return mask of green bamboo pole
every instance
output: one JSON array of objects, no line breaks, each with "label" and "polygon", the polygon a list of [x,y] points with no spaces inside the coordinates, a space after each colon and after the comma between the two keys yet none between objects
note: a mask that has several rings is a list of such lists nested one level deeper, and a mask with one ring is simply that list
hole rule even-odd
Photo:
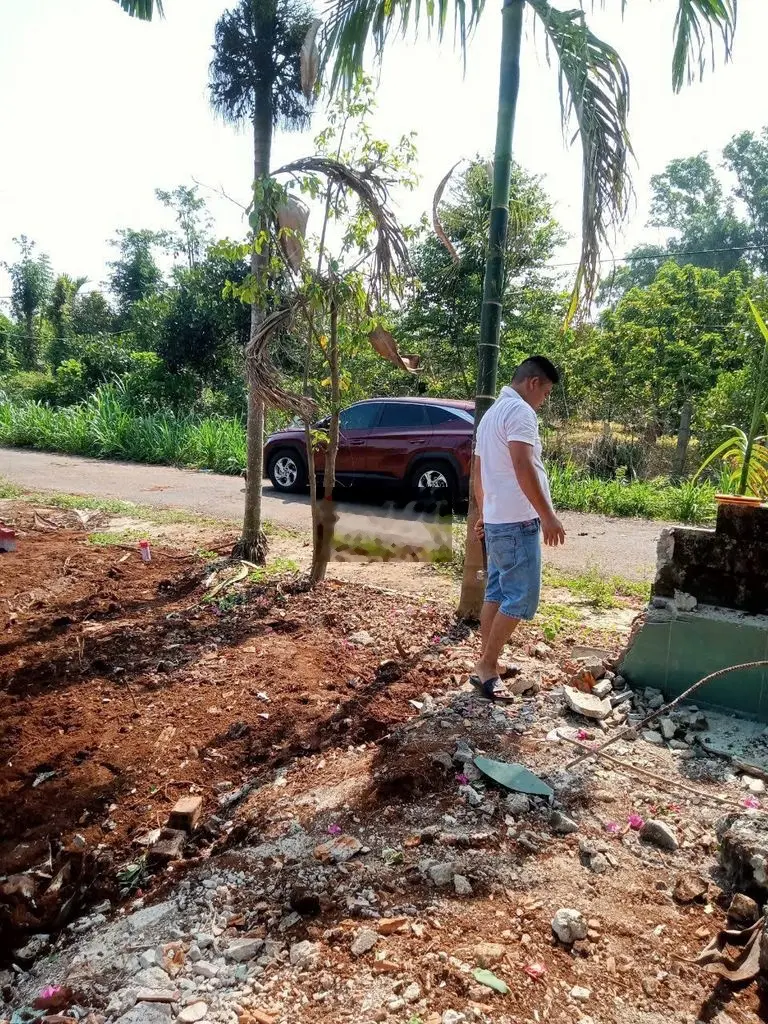
[{"label": "green bamboo pole", "polygon": [[[502,32],[499,95],[493,177],[493,188],[478,351],[478,368],[475,404],[475,432],[482,417],[494,401],[496,395],[504,273],[504,264],[509,216],[510,183],[512,164],[512,146],[519,85],[524,0],[504,0],[502,15]],[[483,564],[482,547],[475,537],[473,527],[477,516],[473,484],[470,478],[470,495],[465,562],[459,615],[476,618],[482,605],[483,588],[482,568]]]}]

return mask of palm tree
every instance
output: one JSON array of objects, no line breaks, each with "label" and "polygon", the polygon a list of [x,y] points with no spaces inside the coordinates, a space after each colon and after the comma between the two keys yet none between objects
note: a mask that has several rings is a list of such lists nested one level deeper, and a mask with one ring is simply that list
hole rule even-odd
[{"label": "palm tree", "polygon": [[155,13],[162,17],[163,15],[163,4],[162,0],[115,0],[128,14],[142,20],[152,20]]},{"label": "palm tree", "polygon": [[[214,110],[230,123],[249,123],[253,132],[253,181],[258,184],[269,176],[273,130],[277,125],[293,131],[308,127],[311,108],[302,87],[300,52],[313,20],[311,8],[302,0],[240,0],[238,6],[222,15],[215,28],[214,56],[210,66],[210,99]],[[247,464],[245,511],[242,536],[235,549],[237,555],[259,563],[265,560],[266,546],[261,527],[261,493],[263,470],[264,404],[252,375],[248,371]],[[265,236],[267,226],[258,212],[255,218],[251,266],[253,281],[262,284],[270,258],[265,244],[257,251],[256,238]],[[253,343],[265,314],[262,301],[255,292],[251,307],[251,339]]]},{"label": "palm tree", "polygon": [[[623,217],[632,190],[627,167],[631,149],[626,123],[629,109],[629,76],[618,52],[591,32],[582,9],[559,11],[546,0],[503,0],[500,77],[492,204],[478,351],[476,424],[492,403],[496,392],[505,250],[509,212],[509,189],[515,114],[519,83],[523,13],[527,6],[542,24],[550,53],[557,59],[563,126],[575,117],[582,146],[582,251],[569,314],[572,318],[580,302],[589,303],[598,279],[600,244]],[[325,58],[331,64],[332,86],[350,86],[362,68],[368,42],[373,41],[378,57],[392,35],[415,35],[418,29],[435,32],[441,40],[450,10],[449,0],[336,0],[325,28]],[[736,19],[736,0],[676,0],[672,84],[675,92],[705,70],[710,49],[714,61],[714,36],[721,35],[726,60],[730,58]],[[482,553],[473,531],[476,509],[471,496],[464,578],[459,613],[475,617],[482,601]],[[465,54],[470,33],[484,11],[484,0],[456,0],[453,8],[457,38]]]}]

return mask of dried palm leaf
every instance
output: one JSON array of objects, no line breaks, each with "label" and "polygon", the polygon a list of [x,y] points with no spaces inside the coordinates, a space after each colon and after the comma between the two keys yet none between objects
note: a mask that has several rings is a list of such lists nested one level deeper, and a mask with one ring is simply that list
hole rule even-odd
[{"label": "dried palm leaf", "polygon": [[370,343],[377,354],[397,367],[410,373],[416,373],[420,365],[420,357],[416,355],[406,355],[399,352],[397,343],[393,335],[379,324],[368,336]]},{"label": "dried palm leaf", "polygon": [[374,173],[372,168],[354,169],[332,158],[314,156],[300,159],[285,165],[274,172],[275,176],[281,174],[321,174],[337,187],[353,191],[374,222],[377,238],[370,275],[371,292],[380,299],[384,292],[396,291],[396,278],[406,272],[410,265],[407,243],[394,215],[388,206],[386,186]]},{"label": "dried palm leaf", "polygon": [[432,206],[432,212],[433,228],[437,237],[448,252],[455,264],[459,264],[459,255],[446,233],[439,218],[439,206],[446,187],[453,173],[458,165],[462,161],[457,161],[450,169],[440,182],[434,194]]},{"label": "dried palm leaf", "polygon": [[300,53],[300,72],[302,92],[309,103],[312,99],[318,76],[319,64],[319,52],[317,42],[317,36],[322,23],[321,19],[316,19],[312,22],[302,45]]},{"label": "dried palm leaf", "polygon": [[[768,967],[766,960],[768,948],[768,916],[764,916],[749,928],[742,930],[721,930],[700,953],[696,958],[675,957],[680,961],[700,966],[708,972],[735,983],[740,983],[751,980]],[[735,956],[729,956],[726,951],[727,947],[741,944],[745,944]]]},{"label": "dried palm leaf", "polygon": [[309,209],[301,202],[293,196],[289,195],[286,199],[275,211],[275,216],[279,230],[278,243],[285,259],[295,274],[299,272],[303,256],[303,242],[306,235],[306,231],[309,214]]},{"label": "dried palm leaf", "polygon": [[249,383],[265,404],[288,411],[304,419],[310,419],[315,415],[316,405],[310,398],[297,395],[285,389],[280,382],[280,375],[268,355],[268,345],[272,337],[277,333],[288,329],[292,323],[296,312],[295,306],[278,309],[268,314],[252,333],[245,352],[247,370]]}]

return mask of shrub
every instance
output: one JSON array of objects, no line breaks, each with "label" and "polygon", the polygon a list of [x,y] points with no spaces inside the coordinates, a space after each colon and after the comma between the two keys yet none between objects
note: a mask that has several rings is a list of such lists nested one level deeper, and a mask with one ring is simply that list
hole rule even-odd
[{"label": "shrub", "polygon": [[647,449],[642,443],[618,438],[611,434],[602,433],[592,444],[587,455],[586,467],[589,474],[605,479],[612,479],[622,472],[634,479],[641,475],[647,463]]}]

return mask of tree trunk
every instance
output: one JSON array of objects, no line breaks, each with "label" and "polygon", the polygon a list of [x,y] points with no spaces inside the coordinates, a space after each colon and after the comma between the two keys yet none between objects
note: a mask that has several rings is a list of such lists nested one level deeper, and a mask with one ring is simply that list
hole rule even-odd
[{"label": "tree trunk", "polygon": [[26,370],[33,370],[37,368],[37,341],[34,329],[34,313],[25,313],[24,318],[24,329],[25,333],[22,345],[20,347],[22,358],[22,368]]},{"label": "tree trunk", "polygon": [[749,479],[749,471],[753,448],[760,426],[767,398],[766,391],[768,384],[768,341],[765,342],[759,371],[752,416],[741,474],[737,493],[742,496],[746,495]]},{"label": "tree trunk", "polygon": [[[478,352],[478,372],[475,405],[475,432],[482,417],[495,399],[496,394],[504,273],[504,259],[508,229],[512,147],[520,73],[520,57],[524,0],[503,0],[499,97],[493,181],[493,191]],[[475,538],[474,527],[478,514],[474,496],[473,482],[470,476],[470,489],[465,560],[459,615],[470,618],[478,617],[482,603],[484,586],[484,560],[482,543]]]},{"label": "tree trunk", "polygon": [[335,298],[331,297],[330,326],[328,348],[328,355],[331,383],[331,412],[329,430],[329,441],[325,457],[323,499],[320,504],[317,527],[318,531],[318,542],[312,568],[311,581],[313,585],[323,580],[331,557],[335,524],[337,518],[332,498],[335,481],[335,468],[339,442],[340,387],[339,372],[338,331],[338,309]]},{"label": "tree trunk", "polygon": [[686,400],[682,405],[676,450],[673,461],[671,477],[674,483],[679,483],[684,474],[691,434],[692,404],[690,400]]},{"label": "tree trunk", "polygon": [[[262,528],[262,497],[264,426],[264,402],[255,387],[247,360],[246,364],[247,408],[247,470],[244,518],[242,534],[233,551],[233,556],[245,558],[257,564],[265,564],[267,549],[267,540]],[[269,175],[272,132],[272,112],[271,97],[267,91],[263,96],[257,99],[254,120],[254,182]],[[269,261],[268,247],[264,246],[261,252],[251,251],[251,275],[258,281],[266,272]],[[251,345],[265,315],[262,303],[258,298],[251,303],[250,341]],[[259,226],[259,231],[269,228],[265,216]],[[254,241],[259,233],[254,232]]]}]

